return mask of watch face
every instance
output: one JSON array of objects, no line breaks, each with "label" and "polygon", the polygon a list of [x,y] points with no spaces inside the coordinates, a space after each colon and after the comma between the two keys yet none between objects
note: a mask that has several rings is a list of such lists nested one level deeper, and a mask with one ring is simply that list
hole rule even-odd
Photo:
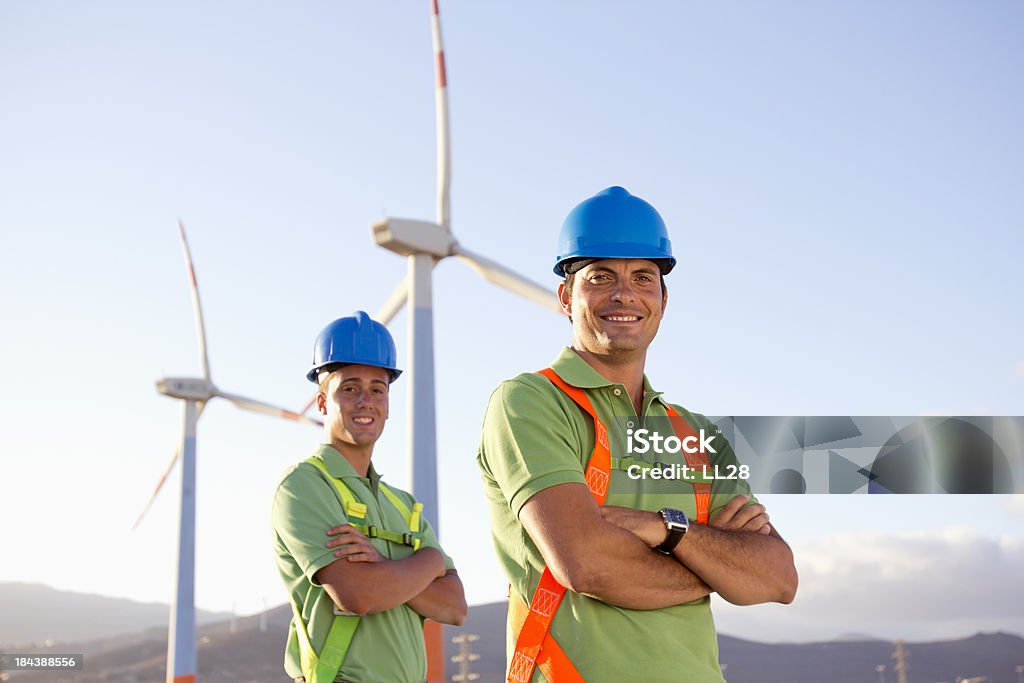
[{"label": "watch face", "polygon": [[688,527],[689,521],[685,513],[679,510],[671,508],[662,508],[661,513],[666,524],[670,526],[677,526],[683,528]]}]

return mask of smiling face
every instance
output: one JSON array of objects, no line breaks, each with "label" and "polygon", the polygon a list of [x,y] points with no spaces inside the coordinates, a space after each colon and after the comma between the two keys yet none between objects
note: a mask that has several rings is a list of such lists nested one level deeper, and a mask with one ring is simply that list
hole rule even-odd
[{"label": "smiling face", "polygon": [[661,273],[656,263],[643,259],[601,259],[579,270],[571,280],[571,292],[564,283],[559,286],[558,294],[563,309],[572,319],[574,338],[573,347],[578,351],[610,359],[631,360],[644,357],[658,330],[667,302],[667,293],[661,286]]},{"label": "smiling face", "polygon": [[330,442],[340,451],[355,448],[372,452],[372,447],[382,434],[389,410],[389,372],[384,368],[355,364],[341,367],[331,372],[318,395],[316,401],[319,413],[323,415]]}]

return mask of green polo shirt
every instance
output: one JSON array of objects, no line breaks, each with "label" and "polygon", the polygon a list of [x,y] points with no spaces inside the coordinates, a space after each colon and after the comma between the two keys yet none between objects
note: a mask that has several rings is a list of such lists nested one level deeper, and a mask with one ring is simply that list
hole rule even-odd
[{"label": "green polo shirt", "polygon": [[[334,616],[334,603],[314,577],[315,573],[338,559],[327,545],[326,529],[348,522],[343,503],[336,489],[313,464],[300,463],[286,471],[275,493],[272,516],[276,564],[292,602],[299,604],[313,647],[320,652]],[[357,683],[422,683],[426,674],[426,659],[423,635],[423,618],[405,604],[392,609],[362,617],[337,679]],[[371,463],[367,477],[360,476],[343,456],[330,445],[321,445],[313,455],[322,459],[331,475],[342,479],[358,500],[368,506],[365,523],[402,533],[409,530],[404,518],[379,489],[380,478]],[[298,641],[294,622],[290,629],[285,658],[285,671],[292,677],[301,676]],[[411,547],[373,538],[372,543],[384,557],[394,560],[407,558],[414,552]],[[435,547],[444,554],[446,568],[454,568],[452,561],[442,550],[430,525],[423,519],[421,547]],[[412,509],[416,500],[408,493],[389,485],[391,490]]]},{"label": "green polo shirt", "polygon": [[[535,373],[525,373],[502,383],[492,394],[486,414],[477,462],[482,474],[496,552],[513,591],[529,603],[544,568],[543,558],[517,517],[529,497],[546,488],[566,483],[585,483],[584,472],[596,441],[593,420],[547,378]],[[648,611],[622,609],[568,590],[552,622],[551,632],[586,681],[639,680],[655,682],[721,683],[716,635],[708,596],[683,605]],[[550,366],[569,384],[584,389],[609,432],[611,453],[622,469],[614,469],[605,504],[654,511],[666,506],[684,510],[691,519],[697,518],[692,485],[675,479],[630,478],[628,465],[635,464],[634,475],[645,469],[686,464],[684,453],[645,453],[626,453],[630,443],[627,430],[649,429],[665,436],[672,435],[663,399],[644,377],[643,411],[638,417],[623,385],[610,382],[568,347]],[[740,493],[751,493],[745,480],[712,481],[711,513]],[[717,453],[707,452],[711,466],[724,473],[739,465],[731,447],[720,434],[710,441]],[[697,433],[702,428],[708,437],[718,432],[704,416],[673,406]],[[512,657],[517,634],[507,631],[507,654]],[[546,680],[538,668],[533,681]]]}]

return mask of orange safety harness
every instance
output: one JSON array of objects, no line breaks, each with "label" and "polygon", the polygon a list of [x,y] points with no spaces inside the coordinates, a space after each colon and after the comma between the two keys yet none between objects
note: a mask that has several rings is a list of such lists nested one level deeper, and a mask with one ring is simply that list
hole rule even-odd
[{"label": "orange safety harness", "polygon": [[[556,581],[546,566],[529,605],[510,592],[509,609],[511,623],[521,622],[514,653],[507,675],[507,683],[529,683],[538,666],[549,683],[572,683],[585,681],[548,630],[567,589]],[[539,372],[566,394],[593,419],[596,435],[595,444],[585,471],[586,483],[597,504],[603,506],[610,483],[612,462],[606,426],[599,418],[584,390],[568,384],[549,367]],[[696,481],[693,485],[696,500],[697,522],[704,525],[708,522],[711,492],[711,484]],[[670,421],[679,439],[695,435],[692,429],[673,408],[666,406]],[[696,467],[708,464],[707,455],[700,452],[691,454],[684,451],[687,466]]]}]

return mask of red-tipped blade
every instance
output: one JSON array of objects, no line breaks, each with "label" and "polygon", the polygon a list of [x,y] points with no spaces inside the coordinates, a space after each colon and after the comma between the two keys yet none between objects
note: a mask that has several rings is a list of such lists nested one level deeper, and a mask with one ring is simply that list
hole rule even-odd
[{"label": "red-tipped blade", "polygon": [[159,480],[153,492],[141,512],[136,519],[132,526],[133,531],[138,527],[143,518],[150,508],[164,484],[170,473],[179,459],[180,453],[180,449],[175,449],[172,457],[165,470]]},{"label": "red-tipped blade", "polygon": [[294,421],[319,426],[324,425],[320,420],[283,408],[252,399],[224,392],[218,390],[216,395],[226,399],[233,403],[239,408]]},{"label": "red-tipped blade", "polygon": [[195,272],[191,255],[182,221],[179,219],[178,226],[188,273],[194,315],[199,347],[200,358],[203,374],[203,378],[209,381],[211,377],[207,349],[205,328]]},{"label": "red-tipped blade", "polygon": [[306,414],[316,401],[317,393],[314,393],[309,400],[299,412],[298,410],[298,414],[302,415]]},{"label": "red-tipped blade", "polygon": [[437,0],[431,0],[431,22],[436,82],[435,100],[436,114],[437,160],[437,223],[450,233],[450,185],[451,177],[448,104],[447,93],[447,76]]}]

